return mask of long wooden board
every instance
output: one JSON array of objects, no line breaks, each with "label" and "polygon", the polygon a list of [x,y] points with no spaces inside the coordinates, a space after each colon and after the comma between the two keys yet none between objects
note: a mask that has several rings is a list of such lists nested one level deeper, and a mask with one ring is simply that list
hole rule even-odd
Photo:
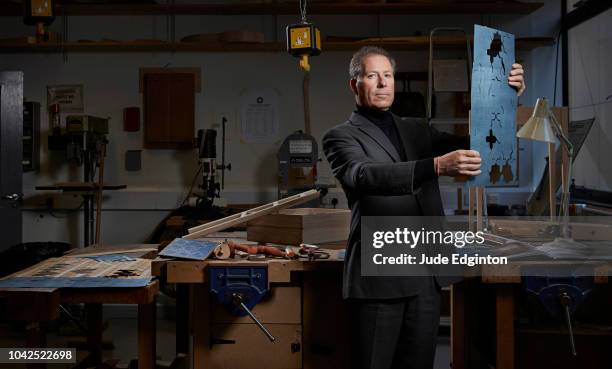
[{"label": "long wooden board", "polygon": [[276,211],[298,205],[310,201],[319,197],[319,192],[316,190],[310,190],[305,192],[279,200],[251,209],[211,222],[195,227],[188,229],[189,234],[183,237],[185,239],[197,239],[216,232],[244,223],[248,221]]}]

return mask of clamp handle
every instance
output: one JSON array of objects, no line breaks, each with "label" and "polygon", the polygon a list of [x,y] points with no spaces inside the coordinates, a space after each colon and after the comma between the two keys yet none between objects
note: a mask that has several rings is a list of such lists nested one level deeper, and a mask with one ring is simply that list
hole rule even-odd
[{"label": "clamp handle", "polygon": [[567,292],[563,292],[563,293],[559,295],[560,302],[563,307],[565,312],[565,316],[568,329],[570,344],[571,352],[573,357],[577,356],[575,345],[573,332],[570,312],[571,298]]},{"label": "clamp handle", "polygon": [[232,293],[232,302],[245,311],[249,316],[262,331],[267,337],[271,342],[275,342],[275,338],[265,327],[255,316],[250,310],[244,303],[243,295],[236,293]]}]

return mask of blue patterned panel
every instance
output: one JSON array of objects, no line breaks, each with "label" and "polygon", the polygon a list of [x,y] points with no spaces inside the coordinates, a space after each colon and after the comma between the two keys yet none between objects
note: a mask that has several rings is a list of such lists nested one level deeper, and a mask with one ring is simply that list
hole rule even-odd
[{"label": "blue patterned panel", "polygon": [[508,84],[508,77],[515,59],[515,40],[514,35],[487,27],[475,25],[474,34],[474,57],[472,73],[471,106],[471,123],[470,127],[471,149],[478,151],[482,157],[481,174],[475,177],[471,177],[466,185],[484,187],[509,186],[518,185],[517,170],[517,155],[518,151],[516,135],[516,122],[517,100],[516,90]]},{"label": "blue patterned panel", "polygon": [[99,277],[17,277],[13,278],[0,280],[0,288],[113,288],[117,287],[126,288],[130,288],[147,286],[150,282],[152,278],[121,278]]},{"label": "blue patterned panel", "polygon": [[197,240],[190,240],[179,238],[174,240],[163,249],[159,254],[161,256],[181,258],[196,260],[204,260],[209,257],[213,250],[217,247],[218,243],[209,241]]}]

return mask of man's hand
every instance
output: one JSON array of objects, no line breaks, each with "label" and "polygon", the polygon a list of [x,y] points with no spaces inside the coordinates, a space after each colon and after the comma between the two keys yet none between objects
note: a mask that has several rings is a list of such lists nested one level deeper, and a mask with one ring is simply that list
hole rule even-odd
[{"label": "man's hand", "polygon": [[510,86],[514,87],[517,91],[517,96],[521,96],[525,89],[524,76],[524,71],[522,65],[517,63],[512,64],[512,69],[508,78],[508,82]]},{"label": "man's hand", "polygon": [[455,176],[460,175],[475,176],[481,173],[480,167],[481,165],[481,160],[479,152],[472,150],[457,150],[438,157],[434,158],[434,166],[438,176]]}]

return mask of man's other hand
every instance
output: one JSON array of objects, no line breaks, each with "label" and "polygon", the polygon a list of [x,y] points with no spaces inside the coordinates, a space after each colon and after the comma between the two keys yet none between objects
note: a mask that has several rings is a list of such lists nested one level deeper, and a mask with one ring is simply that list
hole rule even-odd
[{"label": "man's other hand", "polygon": [[524,75],[524,71],[522,65],[517,63],[512,64],[512,69],[508,78],[508,82],[510,86],[514,87],[517,91],[517,96],[521,96],[525,89]]},{"label": "man's other hand", "polygon": [[460,175],[475,176],[480,174],[481,160],[479,152],[472,150],[457,150],[438,157],[434,158],[434,166],[438,176],[455,176]]}]

